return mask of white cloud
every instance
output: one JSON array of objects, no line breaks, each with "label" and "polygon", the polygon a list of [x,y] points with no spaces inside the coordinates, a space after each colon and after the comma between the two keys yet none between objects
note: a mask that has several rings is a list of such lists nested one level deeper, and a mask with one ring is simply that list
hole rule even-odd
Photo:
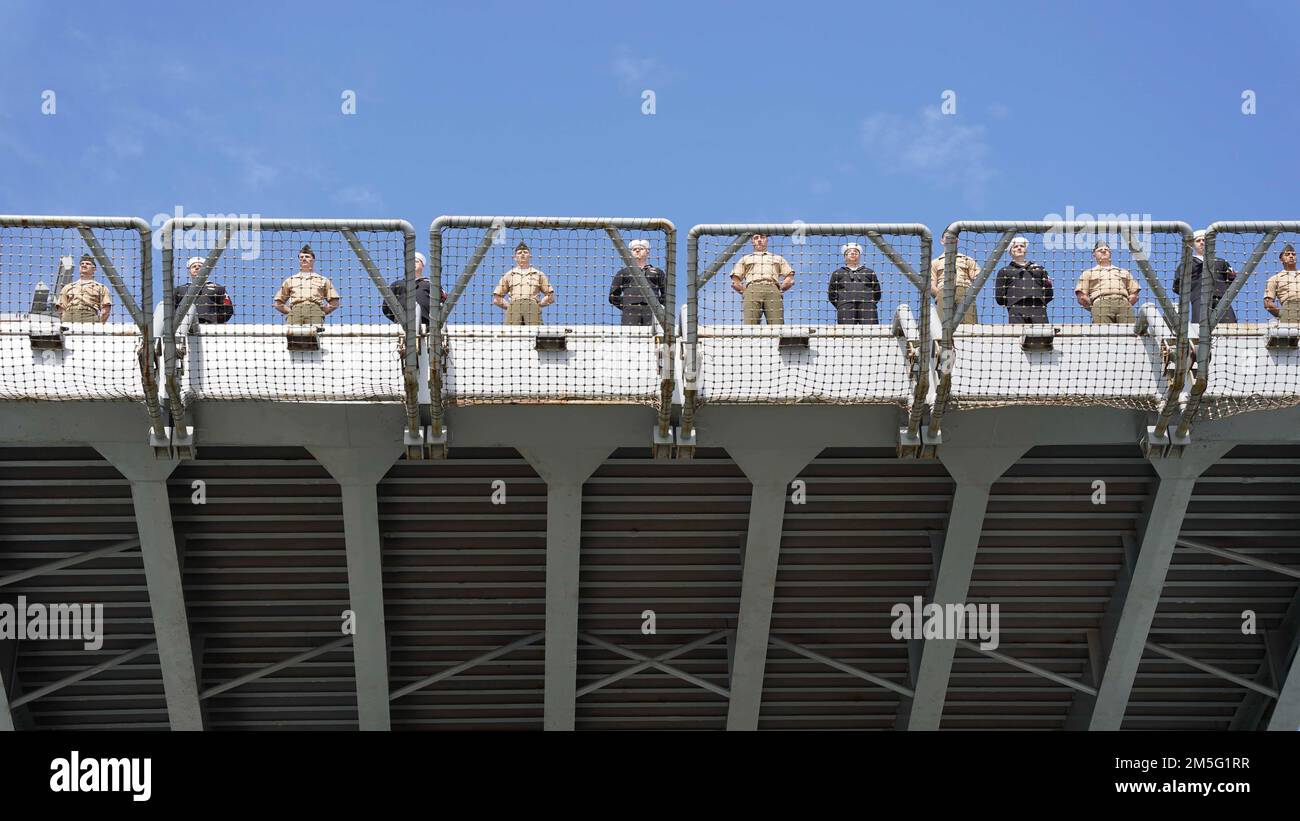
[{"label": "white cloud", "polygon": [[334,193],[333,200],[337,205],[361,209],[376,209],[382,207],[382,199],[378,193],[368,186],[360,185],[349,185]]},{"label": "white cloud", "polygon": [[627,45],[620,45],[615,48],[615,54],[611,66],[612,72],[624,88],[638,90],[661,87],[675,75],[656,58],[652,56],[647,57],[636,54]]},{"label": "white cloud", "polygon": [[133,134],[122,130],[112,130],[106,136],[106,141],[115,156],[119,159],[130,159],[142,156],[144,152],[144,146],[141,140]]},{"label": "white cloud", "polygon": [[243,145],[237,145],[228,142],[221,147],[222,153],[237,164],[239,176],[245,186],[254,190],[260,190],[277,181],[281,175],[280,169],[263,161],[256,149]]},{"label": "white cloud", "polygon": [[912,119],[891,113],[876,114],[864,121],[862,127],[862,143],[868,154],[881,168],[890,173],[904,173],[920,178],[939,188],[959,189],[966,205],[981,206],[987,184],[996,174],[990,162],[984,126],[965,124],[954,115],[942,115],[937,107],[927,107]]}]

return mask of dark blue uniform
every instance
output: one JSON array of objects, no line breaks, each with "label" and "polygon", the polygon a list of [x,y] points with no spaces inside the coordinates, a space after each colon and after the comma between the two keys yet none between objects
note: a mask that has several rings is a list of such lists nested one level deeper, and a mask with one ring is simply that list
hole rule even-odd
[{"label": "dark blue uniform", "polygon": [[828,288],[828,299],[836,309],[838,324],[879,324],[877,307],[882,295],[879,279],[873,270],[863,265],[853,270],[846,266],[842,266],[832,273]]}]

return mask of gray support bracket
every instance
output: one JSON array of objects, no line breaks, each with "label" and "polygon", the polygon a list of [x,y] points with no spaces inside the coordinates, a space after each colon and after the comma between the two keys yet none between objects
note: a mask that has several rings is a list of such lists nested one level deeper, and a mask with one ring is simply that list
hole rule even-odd
[{"label": "gray support bracket", "polygon": [[179,555],[172,520],[167,480],[179,462],[158,460],[152,452],[141,447],[114,443],[95,443],[94,447],[130,482],[160,663],[172,730],[203,730],[199,696],[199,684],[187,613]]},{"label": "gray support bracket", "polygon": [[543,443],[518,444],[517,449],[547,483],[546,564],[544,730],[573,730],[576,720],[579,589],[583,484],[618,444],[612,441],[597,444],[553,438]]},{"label": "gray support bracket", "polygon": [[391,728],[387,636],[384,605],[382,548],[376,486],[403,452],[397,445],[367,447],[307,447],[312,454],[341,486],[350,607],[356,616],[353,643],[359,726],[363,730],[387,730]]},{"label": "gray support bracket", "polygon": [[[1261,684],[1270,684],[1279,690],[1279,695],[1285,695],[1285,684],[1288,672],[1287,659],[1294,656],[1300,646],[1300,593],[1293,598],[1279,628],[1265,632],[1265,646],[1266,656],[1253,680]],[[1250,731],[1259,729],[1269,702],[1257,692],[1251,691],[1246,694],[1235,713],[1229,729]],[[1290,729],[1300,728],[1300,722]]]},{"label": "gray support bracket", "polygon": [[802,429],[788,429],[781,444],[770,444],[771,416],[763,409],[736,409],[727,419],[706,424],[705,434],[725,448],[752,484],[748,526],[743,547],[741,595],[734,646],[727,726],[729,730],[757,730],[761,707],[763,680],[770,640],[770,632],[786,505],[791,481],[832,442],[851,440],[860,433],[850,417],[839,417],[824,424]]},{"label": "gray support bracket", "polygon": [[16,692],[17,647],[18,639],[0,640],[0,732],[16,730],[17,726],[11,705],[12,694]]},{"label": "gray support bracket", "polygon": [[[941,605],[964,603],[969,590],[989,496],[993,483],[1026,452],[1027,447],[970,448],[947,446],[938,456],[957,484],[945,531],[942,554],[934,578],[932,603]],[[928,639],[923,643],[914,696],[907,722],[908,730],[939,729],[956,647],[956,638],[950,639]]]},{"label": "gray support bracket", "polygon": [[1100,637],[1104,663],[1101,682],[1095,699],[1085,696],[1076,697],[1067,726],[1082,726],[1086,714],[1088,729],[1102,730],[1120,729],[1159,601],[1187,506],[1198,477],[1232,448],[1230,443],[1190,445],[1179,460],[1152,460],[1160,479],[1155,493],[1150,499],[1139,524],[1140,544],[1132,568],[1123,570],[1104,617]]}]

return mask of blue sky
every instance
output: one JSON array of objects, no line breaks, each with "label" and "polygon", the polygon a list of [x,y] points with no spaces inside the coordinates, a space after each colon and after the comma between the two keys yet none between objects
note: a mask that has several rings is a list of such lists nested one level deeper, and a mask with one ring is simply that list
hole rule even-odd
[{"label": "blue sky", "polygon": [[[1300,74],[1295,64],[1298,7],[1242,1],[1227,9],[1202,3],[970,4],[568,3],[558,7],[519,3],[435,4],[230,3],[219,12],[200,4],[54,4],[5,0],[0,35],[0,212],[153,215],[175,211],[317,217],[402,217],[416,225],[424,249],[429,221],[441,213],[666,216],[684,230],[699,222],[924,222],[936,231],[956,218],[1041,218],[1050,213],[1128,213],[1205,224],[1215,219],[1297,217],[1289,170],[1299,124]],[[57,114],[41,114],[42,91],[56,92]],[[956,115],[939,115],[943,93],[956,92]],[[343,91],[356,93],[356,115],[341,113]],[[642,91],[655,91],[655,114],[642,114]],[[1255,93],[1257,114],[1241,113],[1245,90]]]}]

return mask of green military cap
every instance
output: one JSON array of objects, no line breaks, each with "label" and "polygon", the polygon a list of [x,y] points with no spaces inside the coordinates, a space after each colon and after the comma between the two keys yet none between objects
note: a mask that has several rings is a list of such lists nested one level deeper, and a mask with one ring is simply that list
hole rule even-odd
[{"label": "green military cap", "polygon": [[1283,255],[1289,252],[1295,253],[1295,249],[1290,243],[1286,243],[1283,248],[1279,254],[1279,259]]},{"label": "green military cap", "polygon": [[300,250],[298,254],[307,254],[315,258],[316,254],[312,249],[309,244],[304,244]]},{"label": "green military cap", "polygon": [[80,257],[80,262],[88,261],[92,263],[96,262],[95,258],[89,253],[85,253]]},{"label": "green military cap", "polygon": [[524,241],[520,241],[514,250],[517,252],[521,250],[531,250]]}]

